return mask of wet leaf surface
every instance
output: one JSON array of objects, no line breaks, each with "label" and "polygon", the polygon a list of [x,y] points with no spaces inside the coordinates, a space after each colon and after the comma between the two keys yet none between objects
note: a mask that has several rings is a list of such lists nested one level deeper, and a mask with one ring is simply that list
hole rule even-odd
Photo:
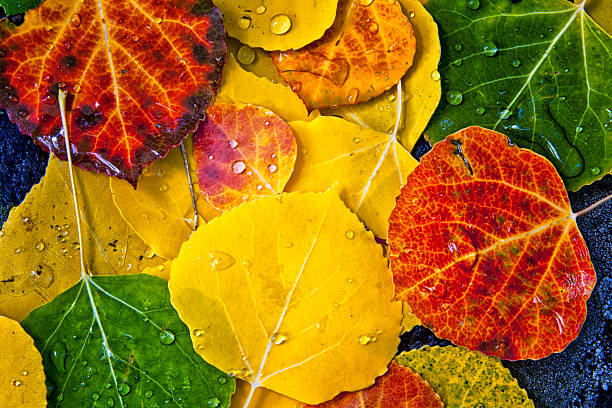
[{"label": "wet leaf surface", "polygon": [[205,362],[195,353],[189,335],[189,330],[181,321],[171,304],[166,282],[156,277],[141,274],[128,276],[98,277],[85,277],[51,302],[33,311],[23,322],[23,326],[33,338],[42,355],[49,391],[49,407],[118,406],[154,405],[196,406],[203,403],[210,407],[228,407],[235,380]]},{"label": "wet leaf surface", "polygon": [[334,23],[321,39],[298,50],[285,51],[272,54],[273,61],[282,77],[302,99],[310,110],[357,103],[367,101],[395,85],[412,64],[415,51],[415,38],[412,26],[402,11],[399,3],[382,0],[365,1],[351,0],[339,0],[338,11]]},{"label": "wet leaf surface", "polygon": [[443,96],[439,109],[425,132],[434,143],[467,126],[478,125],[507,133],[519,146],[531,149],[549,159],[563,177],[566,187],[573,191],[600,178],[611,170],[612,121],[610,87],[612,38],[594,23],[582,6],[562,0],[512,1],[494,2],[455,0],[429,0],[427,6],[439,25],[442,48],[440,71],[443,81]]},{"label": "wet leaf surface", "polygon": [[418,318],[438,335],[468,348],[509,360],[541,358],[564,349],[578,334],[586,315],[586,302],[595,284],[595,273],[585,244],[578,229],[561,179],[548,161],[528,150],[510,146],[506,136],[486,129],[471,127],[450,136],[423,158],[404,186],[390,220],[389,239],[391,264],[397,297],[408,302]]},{"label": "wet leaf surface", "polygon": [[68,91],[68,121],[75,164],[82,168],[102,172],[125,179],[135,185],[143,168],[166,153],[196,128],[218,86],[225,55],[224,34],[220,14],[207,2],[190,1],[162,6],[153,1],[135,3],[127,1],[61,0],[46,0],[40,7],[30,12],[24,24],[18,27],[4,21],[0,27],[0,48],[1,76],[0,107],[5,108],[22,133],[30,135],[42,146],[64,158],[66,153],[61,134],[61,123],[57,98],[59,87]]}]

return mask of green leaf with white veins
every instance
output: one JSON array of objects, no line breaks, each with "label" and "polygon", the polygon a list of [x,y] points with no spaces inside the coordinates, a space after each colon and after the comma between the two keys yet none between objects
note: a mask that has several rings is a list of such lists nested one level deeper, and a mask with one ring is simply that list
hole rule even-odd
[{"label": "green leaf with white veins", "polygon": [[85,276],[74,286],[58,296],[53,301],[32,311],[21,324],[34,339],[36,346],[41,353],[47,381],[49,407],[141,407],[227,407],[235,386],[234,379],[208,364],[194,351],[189,332],[170,303],[168,288],[166,282],[154,276],[142,275],[93,277]]},{"label": "green leaf with white veins", "polygon": [[478,125],[503,132],[515,143],[547,157],[561,174],[568,189],[577,190],[610,172],[612,168],[612,38],[591,19],[584,9],[584,4],[575,4],[562,0],[525,0],[514,2],[507,0],[429,0],[426,6],[438,22],[442,44],[442,57],[439,70],[443,79],[443,96],[438,110],[425,132],[432,142],[442,140],[448,135],[470,125]]}]

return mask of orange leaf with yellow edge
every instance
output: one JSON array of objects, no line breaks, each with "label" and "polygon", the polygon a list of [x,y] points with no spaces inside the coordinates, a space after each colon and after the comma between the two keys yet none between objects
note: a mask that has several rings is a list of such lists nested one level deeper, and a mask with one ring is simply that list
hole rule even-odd
[{"label": "orange leaf with yellow edge", "polygon": [[51,156],[46,172],[40,183],[34,186],[21,205],[12,209],[8,219],[3,226],[0,236],[0,290],[0,314],[20,321],[33,309],[49,301],[76,283],[80,277],[79,245],[83,246],[87,269],[100,275],[138,273],[148,266],[154,266],[162,262],[125,222],[114,205],[107,176],[74,168],[75,177],[79,199],[84,242],[79,242],[67,163]]},{"label": "orange leaf with yellow edge", "polygon": [[184,144],[189,166],[194,196],[192,197],[183,156],[179,148],[172,149],[165,158],[156,161],[144,170],[136,190],[128,182],[110,177],[110,186],[114,203],[125,220],[154,253],[171,260],[177,256],[181,246],[195,228],[193,200],[195,197],[199,225],[221,214],[201,197],[193,157],[192,138],[188,138]]},{"label": "orange leaf with yellow edge", "polygon": [[222,211],[228,210],[245,202],[268,195],[280,194],[293,171],[296,155],[296,142],[292,131],[288,124],[277,115],[269,110],[248,104],[237,104],[217,102],[207,110],[208,117],[193,136],[195,160],[201,192],[212,206]]},{"label": "orange leaf with yellow edge", "polygon": [[190,328],[195,349],[209,363],[250,383],[253,390],[264,387],[304,402],[314,404],[326,401],[343,391],[359,390],[372,384],[376,377],[384,373],[399,344],[401,303],[392,301],[393,285],[382,249],[354,215],[344,205],[334,190],[323,193],[286,193],[279,197],[270,196],[239,206],[199,228],[183,246],[179,255],[173,262],[169,285],[172,303],[182,319]]},{"label": "orange leaf with yellow edge", "polygon": [[378,378],[373,386],[361,391],[341,394],[331,401],[316,406],[304,404],[303,408],[312,408],[316,407],[329,408],[443,408],[444,406],[439,397],[425,380],[418,374],[406,367],[392,361],[386,374]]},{"label": "orange leaf with yellow edge", "polygon": [[25,331],[18,322],[7,317],[0,316],[0,408],[7,408],[41,408],[47,406],[46,398],[47,390],[45,383],[45,376],[41,356],[34,344],[33,340]]},{"label": "orange leaf with yellow edge", "polygon": [[294,172],[286,187],[286,191],[323,191],[335,185],[345,203],[377,237],[387,238],[388,218],[395,204],[395,200],[408,174],[415,168],[418,163],[397,140],[394,133],[390,134],[379,133],[339,118],[321,116],[309,122],[297,121],[289,123],[296,136],[299,153]]},{"label": "orange leaf with yellow edge", "polygon": [[301,49],[274,53],[272,58],[280,74],[311,110],[319,108],[353,104],[367,101],[395,85],[404,75],[412,63],[415,52],[416,42],[412,26],[396,1],[378,0],[339,0],[336,18],[334,23],[321,39]]}]

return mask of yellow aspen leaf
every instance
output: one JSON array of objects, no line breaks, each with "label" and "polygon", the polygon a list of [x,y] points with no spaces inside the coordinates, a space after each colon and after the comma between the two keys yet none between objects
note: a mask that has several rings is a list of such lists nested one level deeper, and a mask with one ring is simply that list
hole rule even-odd
[{"label": "yellow aspen leaf", "polygon": [[332,24],[336,15],[336,11],[338,0],[303,0],[297,1],[275,0],[267,0],[263,2],[259,0],[213,0],[214,5],[218,7],[222,14],[224,26],[229,36],[233,37],[252,47],[260,47],[266,50],[283,50],[300,48],[322,37],[325,32]]},{"label": "yellow aspen leaf", "polygon": [[7,317],[0,316],[0,408],[38,408],[47,406],[46,399],[47,389],[45,383],[45,376],[41,356],[35,346],[33,340],[16,321]]},{"label": "yellow aspen leaf", "polygon": [[504,367],[499,359],[460,347],[434,347],[426,346],[422,348],[402,353],[395,358],[396,362],[409,368],[421,375],[430,385],[440,397],[446,408],[478,407],[497,408],[533,408],[534,404],[529,398],[526,391],[521,388],[508,369]]},{"label": "yellow aspen leaf", "polygon": [[394,134],[382,134],[339,118],[322,116],[309,122],[298,121],[290,123],[296,138],[299,152],[294,172],[286,187],[286,191],[323,191],[335,184],[344,202],[364,223],[376,236],[383,239],[387,237],[388,219],[400,190],[408,174],[419,164],[397,140]]},{"label": "yellow aspen leaf", "polygon": [[[251,397],[249,404],[249,408],[301,408],[303,404],[293,399],[265,388],[258,388]],[[248,382],[240,380],[236,380],[236,390],[231,399],[230,408],[243,408],[249,396],[250,386]]]},{"label": "yellow aspen leaf", "polygon": [[382,250],[373,237],[339,199],[337,192],[331,190],[324,193],[290,193],[277,197],[266,197],[242,205],[213,220],[195,232],[174,261],[169,285],[172,303],[190,329],[195,350],[217,368],[250,382],[252,391],[263,386],[303,402],[314,404],[326,401],[343,391],[357,390],[371,385],[377,376],[383,374],[399,343],[401,303],[393,301],[393,285]]},{"label": "yellow aspen leaf", "polygon": [[94,273],[104,275],[138,273],[146,267],[156,265],[161,262],[123,219],[114,205],[107,176],[74,168],[85,242],[79,243],[67,163],[51,156],[45,175],[39,184],[35,185],[22,204],[12,210],[0,236],[0,287],[0,314],[20,321],[33,309],[47,302],[76,283],[80,277],[79,245],[83,245],[87,268]]},{"label": "yellow aspen leaf", "polygon": [[[226,42],[228,60],[224,69],[225,71],[231,55],[242,68],[256,75],[261,78],[267,78],[274,83],[286,84],[278,72],[269,53],[261,48],[248,46],[233,38],[227,37]],[[222,78],[226,78],[225,72]]]},{"label": "yellow aspen leaf", "polygon": [[413,329],[416,326],[422,324],[418,318],[414,314],[410,306],[407,302],[402,302],[403,304],[402,311],[403,315],[402,324],[402,333],[406,333]]},{"label": "yellow aspen leaf", "polygon": [[592,18],[605,30],[610,34],[612,34],[612,13],[610,13],[612,6],[612,0],[590,0],[585,4],[585,9]]},{"label": "yellow aspen leaf", "polygon": [[384,133],[392,131],[399,116],[398,139],[408,150],[412,149],[424,130],[439,103],[441,92],[440,75],[437,70],[440,57],[440,45],[437,25],[420,0],[398,0],[403,12],[409,19],[413,27],[417,46],[413,64],[401,80],[402,99],[397,98],[397,89],[392,88],[370,101],[354,105],[349,105],[333,109],[324,109],[323,114],[340,116],[348,120]]},{"label": "yellow aspen leaf", "polygon": [[229,56],[223,72],[223,81],[216,100],[227,100],[236,103],[252,104],[261,107],[266,108],[280,116],[285,121],[308,120],[308,112],[305,105],[299,98],[287,85],[280,83],[273,83],[269,79],[260,77],[241,68],[232,55]]},{"label": "yellow aspen leaf", "polygon": [[168,260],[163,263],[158,265],[145,268],[142,272],[143,274],[147,274],[151,275],[156,276],[166,281],[169,281],[172,264],[172,260]]},{"label": "yellow aspen leaf", "polygon": [[[154,253],[171,260],[177,256],[182,243],[187,240],[194,228],[194,209],[183,156],[179,147],[171,150],[165,158],[156,161],[149,167],[145,168],[139,181],[137,189],[125,181],[114,178],[110,178],[110,186],[115,204],[122,216],[144,242],[149,245]],[[208,204],[201,196],[197,182],[197,175],[193,158],[193,146],[190,138],[184,144],[188,159],[200,224],[217,216],[220,212]]]}]

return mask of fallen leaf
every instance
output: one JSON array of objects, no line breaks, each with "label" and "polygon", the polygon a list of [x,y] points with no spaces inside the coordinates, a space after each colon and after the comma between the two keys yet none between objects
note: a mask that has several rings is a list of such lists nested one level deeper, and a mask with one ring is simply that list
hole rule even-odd
[{"label": "fallen leaf", "polygon": [[478,127],[470,127],[448,137],[423,158],[402,189],[390,218],[389,239],[389,255],[396,288],[396,297],[408,302],[416,316],[439,336],[460,345],[508,360],[541,358],[563,350],[579,333],[587,312],[586,305],[596,279],[587,248],[578,229],[561,179],[549,161],[533,152],[510,145],[505,135]]},{"label": "fallen leaf", "polygon": [[442,56],[440,72],[444,81],[444,97],[426,132],[433,143],[442,140],[449,134],[471,125],[477,125],[505,132],[521,147],[529,148],[549,159],[563,178],[567,189],[575,190],[600,178],[612,170],[612,124],[610,86],[611,71],[609,62],[612,38],[592,21],[584,10],[585,1],[578,6],[563,0],[536,0],[529,2],[495,2],[452,0],[428,0],[427,6],[439,25],[442,35]]},{"label": "fallen leaf", "polygon": [[194,135],[194,153],[201,192],[211,205],[221,211],[226,211],[245,202],[272,194],[281,194],[293,170],[296,154],[296,142],[292,131],[288,124],[272,111],[249,104],[216,102],[209,107],[207,119]]},{"label": "fallen leaf", "polygon": [[47,389],[45,385],[45,378],[41,356],[35,347],[32,339],[16,321],[0,315],[0,407],[5,408],[19,407],[24,408],[47,407],[46,398]]},{"label": "fallen leaf", "polygon": [[286,121],[304,120],[308,120],[308,112],[305,105],[293,91],[286,85],[272,82],[266,78],[262,78],[243,69],[236,61],[232,55],[230,55],[224,68],[223,75],[223,81],[217,97],[217,101],[221,101],[225,100],[236,103],[250,104],[265,108],[275,113]]},{"label": "fallen leaf", "polygon": [[145,268],[141,273],[151,275],[156,276],[166,281],[169,281],[172,264],[172,260],[168,260],[161,264],[156,266],[150,267]]},{"label": "fallen leaf", "polygon": [[49,301],[79,280],[80,274],[79,245],[83,245],[84,254],[89,269],[98,274],[122,274],[138,272],[148,266],[154,266],[161,262],[121,217],[114,205],[109,187],[108,177],[74,168],[81,213],[84,242],[79,242],[67,164],[52,156],[47,167],[46,173],[39,184],[34,186],[21,205],[12,209],[8,219],[3,226],[0,236],[0,266],[0,314],[20,321],[33,309]]},{"label": "fallen leaf", "polygon": [[322,37],[326,30],[333,24],[338,0],[303,0],[295,2],[288,2],[284,0],[268,0],[264,2],[260,0],[213,0],[214,4],[220,9],[223,16],[223,21],[229,35],[252,47],[260,47],[266,50],[283,50],[300,48]]},{"label": "fallen leaf", "polygon": [[403,307],[402,308],[403,317],[402,322],[402,334],[410,331],[416,326],[421,324],[420,320],[416,317],[412,311],[412,309],[408,303],[402,302]]},{"label": "fallen leaf", "polygon": [[71,130],[72,156],[77,167],[106,173],[127,180],[135,186],[143,168],[164,155],[196,128],[218,87],[225,57],[224,32],[220,14],[208,0],[189,0],[162,5],[152,1],[136,3],[130,1],[46,0],[40,7],[30,12],[24,24],[18,27],[6,22],[0,24],[0,107],[5,108],[22,133],[31,135],[37,143],[65,160],[66,154],[61,134],[62,127],[57,99],[59,88],[68,91],[68,126]]},{"label": "fallen leaf", "polygon": [[9,16],[19,14],[35,8],[39,6],[42,0],[0,0],[0,6],[4,9],[5,15]]},{"label": "fallen leaf", "polygon": [[258,388],[251,397],[249,393],[251,387],[248,382],[237,379],[236,384],[236,391],[232,397],[230,408],[243,408],[249,396],[250,396],[249,407],[252,408],[267,408],[271,407],[276,408],[301,408],[302,404],[295,400],[265,388]]},{"label": "fallen leaf", "polygon": [[378,238],[387,238],[388,218],[401,187],[407,176],[418,164],[397,141],[395,135],[379,133],[339,118],[322,116],[309,122],[296,121],[290,123],[296,137],[299,153],[294,172],[286,187],[286,191],[323,191],[335,185],[345,203]]},{"label": "fallen leaf", "polygon": [[[227,37],[226,42],[228,56],[233,56],[243,69],[248,71],[256,75],[261,78],[266,78],[275,83],[286,84],[278,72],[272,60],[269,52],[257,47],[250,47],[233,38]],[[224,74],[222,78],[227,78]]]},{"label": "fallen leaf", "polygon": [[303,407],[342,408],[444,408],[444,404],[428,383],[418,374],[406,367],[391,361],[388,372],[377,379],[374,385],[362,391],[341,394],[331,401],[316,406],[303,404]]},{"label": "fallen leaf", "polygon": [[137,189],[133,188],[128,182],[114,178],[110,178],[110,187],[114,203],[124,219],[150,248],[156,254],[171,260],[177,256],[182,243],[186,241],[195,228],[194,208],[192,200],[195,196],[200,224],[217,216],[220,212],[212,207],[201,197],[193,157],[193,149],[190,137],[184,143],[186,152],[190,165],[190,175],[193,185],[194,196],[192,196],[183,157],[180,148],[172,149],[165,158],[158,160],[144,170]]},{"label": "fallen leaf", "polygon": [[378,0],[339,0],[336,18],[332,26],[321,39],[301,49],[273,53],[272,58],[281,76],[302,99],[310,110],[320,108],[359,103],[367,101],[395,85],[404,75],[412,63],[415,50],[415,38],[412,26],[396,1]]},{"label": "fallen leaf", "polygon": [[49,400],[54,407],[114,406],[158,405],[227,407],[234,388],[234,380],[201,359],[193,349],[188,330],[172,307],[166,282],[156,277],[142,275],[95,277],[84,276],[82,280],[47,304],[33,311],[23,322],[23,326],[32,337],[41,353],[49,387]]},{"label": "fallen leaf", "polygon": [[398,139],[410,152],[426,127],[439,102],[441,93],[440,76],[437,70],[440,57],[440,44],[437,25],[432,17],[419,0],[398,0],[405,15],[409,17],[414,30],[417,46],[412,65],[401,80],[402,99],[396,98],[397,90],[392,88],[367,102],[330,109],[323,110],[323,115],[334,115],[383,133],[387,133],[393,130],[399,117],[400,125],[398,131]]},{"label": "fallen leaf", "polygon": [[421,375],[439,395],[446,408],[478,407],[497,408],[506,408],[535,407],[527,394],[498,359],[459,347],[432,347],[426,346],[420,349],[405,352],[396,357],[397,362],[410,368]]},{"label": "fallen leaf", "polygon": [[182,248],[178,258],[173,263],[169,286],[173,305],[190,328],[196,351],[215,366],[249,382],[254,390],[263,386],[306,403],[325,402],[342,391],[357,390],[371,385],[376,377],[384,373],[399,344],[401,302],[392,302],[393,286],[381,248],[353,214],[345,207],[334,190],[324,193],[291,193],[276,197],[265,197],[238,207],[198,229]]}]

